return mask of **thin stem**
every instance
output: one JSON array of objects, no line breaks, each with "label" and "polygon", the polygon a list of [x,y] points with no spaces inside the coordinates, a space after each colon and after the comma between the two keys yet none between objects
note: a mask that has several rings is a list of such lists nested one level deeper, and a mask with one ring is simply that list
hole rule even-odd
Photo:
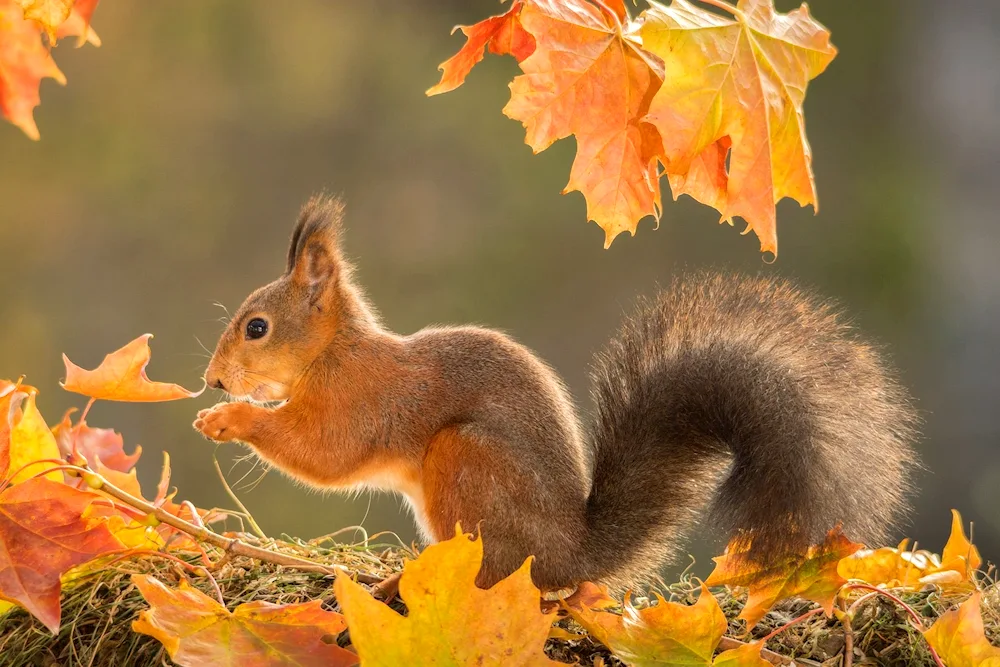
[{"label": "thin stem", "polygon": [[213,451],[213,464],[224,487],[227,493],[236,505],[242,510],[251,529],[258,538],[267,539],[265,534],[256,522],[251,514],[232,489],[227,481],[216,456]]},{"label": "thin stem", "polygon": [[839,598],[839,605],[843,613],[841,620],[842,625],[844,629],[844,657],[842,667],[853,667],[854,630],[853,632],[851,611],[855,608],[858,602],[868,599],[874,595],[874,593],[868,593],[860,598],[857,602],[849,607],[847,607],[846,600]]},{"label": "thin stem", "polygon": [[745,20],[744,14],[736,7],[723,0],[700,0],[701,2],[723,10],[731,14],[741,21]]},{"label": "thin stem", "polygon": [[13,472],[0,482],[0,493],[6,490],[6,488],[12,484],[12,480],[20,473],[30,466],[40,463],[48,463],[55,464],[51,467],[34,475],[28,479],[33,479],[50,473],[59,470],[73,470],[79,473],[90,473],[90,471],[79,466],[68,464],[62,459],[36,459],[23,465]]},{"label": "thin stem", "polygon": [[765,643],[777,635],[789,628],[805,620],[818,613],[824,610],[821,608],[816,608],[807,612],[777,628],[769,634],[765,636],[762,640]]},{"label": "thin stem", "polygon": [[147,549],[130,549],[116,556],[106,563],[107,566],[119,561],[138,555],[143,555],[166,558],[190,570],[197,576],[204,576],[208,578],[212,586],[221,605],[225,607],[225,601],[221,590],[215,578],[207,568],[193,565],[173,555],[159,551]]},{"label": "thin stem", "polygon": [[[351,573],[346,567],[339,565],[324,565],[293,556],[272,551],[218,534],[204,527],[199,527],[124,491],[105,479],[101,490],[119,500],[156,517],[159,521],[200,540],[211,544],[233,554],[307,571],[334,574],[340,572]],[[362,573],[355,573],[357,580],[363,583],[370,584],[381,582],[381,578]]]},{"label": "thin stem", "polygon": [[[867,584],[855,583],[846,585],[840,590],[843,591],[853,589],[867,590],[884,596],[892,600],[903,608],[911,618],[919,632],[923,634],[925,629],[919,615],[917,614],[915,610],[897,596],[883,589],[877,588]],[[937,667],[946,667],[933,647],[928,642],[928,647]]]}]

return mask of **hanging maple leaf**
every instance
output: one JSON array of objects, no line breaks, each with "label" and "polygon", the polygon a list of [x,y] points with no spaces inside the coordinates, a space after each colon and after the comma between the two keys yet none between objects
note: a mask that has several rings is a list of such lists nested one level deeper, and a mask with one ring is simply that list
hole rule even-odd
[{"label": "hanging maple leaf", "polygon": [[606,232],[606,247],[621,231],[633,231],[640,219],[648,215],[659,216],[660,194],[656,158],[662,146],[654,127],[642,120],[663,77],[662,63],[642,50],[635,36],[629,33],[620,16],[602,10],[588,0],[528,0],[519,14],[522,27],[535,38],[536,50],[519,64],[524,73],[511,82],[511,98],[502,112],[526,126],[526,142],[536,154],[560,139],[574,134],[578,147],[565,192],[580,191],[587,201],[588,218],[597,222]]},{"label": "hanging maple leaf", "polygon": [[123,549],[123,545],[102,525],[88,525],[81,517],[89,505],[100,496],[42,478],[37,478],[9,486],[0,493],[0,597],[21,605],[55,634],[60,624],[60,576],[72,568],[103,554]]},{"label": "hanging maple leaf", "polygon": [[[760,238],[762,252],[777,253],[775,204],[784,197],[818,208],[802,108],[808,82],[824,71],[837,53],[829,41],[829,32],[811,17],[805,5],[788,14],[776,13],[772,0],[742,0],[731,10],[732,18],[716,15],[685,0],[674,0],[668,7],[651,1],[640,30],[644,47],[664,60],[665,81],[654,96],[646,119],[657,127],[663,139],[664,157],[673,195],[687,194],[720,210],[725,221],[741,216]],[[728,171],[725,163],[726,151],[731,147]]]},{"label": "hanging maple leaf", "polygon": [[104,400],[139,402],[155,402],[197,397],[204,391],[204,387],[197,392],[191,392],[178,385],[150,381],[146,375],[145,369],[150,359],[151,353],[148,342],[152,335],[145,334],[116,351],[106,355],[100,366],[91,372],[73,364],[64,353],[63,358],[66,369],[66,380],[60,384],[65,390]]},{"label": "hanging maple leaf", "polygon": [[81,46],[85,43],[89,43],[95,46],[101,46],[101,41],[90,25],[91,19],[99,0],[76,0],[68,18],[56,29],[56,37],[78,36],[77,46]]},{"label": "hanging maple leaf", "polygon": [[822,606],[828,615],[832,614],[833,602],[838,590],[846,581],[838,572],[838,565],[841,560],[861,549],[864,545],[850,541],[836,528],[829,532],[821,545],[810,546],[805,554],[791,556],[768,563],[757,563],[741,557],[747,546],[744,541],[734,541],[725,555],[714,558],[716,567],[705,583],[709,586],[724,585],[748,588],[748,599],[739,617],[746,620],[748,628],[752,628],[777,601],[795,596],[813,601]]},{"label": "hanging maple leaf", "polygon": [[13,0],[0,0],[0,112],[30,138],[37,140],[40,135],[33,118],[33,109],[40,104],[39,88],[42,78],[51,77],[63,85],[66,81],[65,77],[56,65],[48,49],[43,43],[38,27],[35,23],[24,18],[22,7]]},{"label": "hanging maple leaf", "polygon": [[1000,667],[1000,648],[992,646],[985,636],[983,619],[981,613],[981,594],[977,591],[958,608],[945,613],[924,633],[924,637],[949,667]]},{"label": "hanging maple leaf", "polygon": [[376,599],[346,575],[338,575],[335,584],[335,594],[349,625],[352,642],[365,667],[419,664],[464,665],[559,665],[546,657],[542,650],[555,616],[540,612],[540,593],[530,580],[530,558],[514,573],[488,590],[479,589],[474,583],[482,562],[483,549],[481,537],[471,541],[459,528],[454,538],[427,547],[416,560],[406,562],[399,584],[399,591],[409,610],[405,618]]},{"label": "hanging maple leaf", "polygon": [[358,663],[357,656],[337,645],[334,638],[347,627],[341,614],[324,610],[320,601],[281,605],[260,601],[241,604],[231,612],[216,601],[182,581],[178,589],[169,588],[151,576],[132,574],[132,580],[150,605],[132,625],[134,631],[154,637],[162,643],[173,661],[182,666],[196,666],[225,664],[246,667],[276,667],[284,665],[299,667],[344,667]]},{"label": "hanging maple leaf", "polygon": [[466,35],[467,42],[456,55],[441,64],[438,69],[442,71],[441,82],[426,91],[426,95],[435,95],[453,90],[461,85],[474,66],[484,58],[484,49],[488,48],[491,53],[502,55],[511,54],[519,63],[536,49],[534,39],[521,25],[519,16],[524,3],[516,0],[505,14],[491,17],[472,26],[457,26],[451,31],[460,30]]},{"label": "hanging maple leaf", "polygon": [[626,597],[621,615],[603,610],[612,602],[611,597],[577,608],[568,608],[570,614],[596,639],[606,646],[617,658],[634,667],[677,665],[743,667],[767,667],[771,664],[760,657],[762,643],[750,644],[722,653],[713,660],[713,655],[727,628],[727,620],[714,597],[703,584],[699,600],[693,605],[685,605],[666,601],[656,593],[657,604],[638,611]]},{"label": "hanging maple leaf", "polygon": [[74,451],[85,459],[90,467],[96,469],[98,459],[108,468],[121,472],[129,472],[134,466],[143,451],[138,444],[132,454],[125,454],[123,436],[112,429],[96,428],[89,427],[84,420],[73,426],[70,416],[74,410],[69,410],[64,416],[62,421],[52,429],[62,456],[68,459]]},{"label": "hanging maple leaf", "polygon": [[[9,437],[9,471],[13,476],[11,482],[16,483],[30,478],[52,467],[53,463],[40,461],[44,459],[60,459],[60,453],[54,437],[36,406],[36,390],[32,387],[24,387],[24,400],[20,408],[20,414],[14,418]],[[53,470],[44,476],[57,482],[62,480],[62,473]],[[22,392],[14,392],[15,396]]]},{"label": "hanging maple leaf", "polygon": [[74,4],[74,0],[16,0],[23,10],[24,19],[36,21],[49,36],[51,42],[55,44],[57,28],[69,18]]}]

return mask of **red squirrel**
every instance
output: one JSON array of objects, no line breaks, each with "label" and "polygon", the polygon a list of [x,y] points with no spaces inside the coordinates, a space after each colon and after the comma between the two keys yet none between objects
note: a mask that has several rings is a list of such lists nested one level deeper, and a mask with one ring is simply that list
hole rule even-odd
[{"label": "red squirrel", "polygon": [[[406,336],[388,332],[357,286],[341,249],[343,206],[338,200],[320,195],[303,207],[291,240],[285,274],[249,295],[223,333],[205,375],[208,385],[254,402],[228,402],[200,412],[194,427],[212,441],[241,441],[288,475],[319,488],[386,488],[405,495],[427,542],[453,537],[456,524],[481,530],[485,553],[477,583],[486,588],[513,572],[532,554],[531,578],[542,591],[568,589],[588,580],[618,588],[646,581],[672,557],[698,519],[749,546],[747,557],[764,561],[805,547],[840,522],[851,539],[878,543],[901,512],[916,456],[911,447],[917,420],[909,398],[872,347],[858,339],[834,308],[781,280],[709,274],[681,278],[639,305],[596,359],[593,370],[594,419],[585,427],[561,378],[535,354],[503,333],[475,326],[431,327]],[[254,403],[282,401],[276,408]]]}]

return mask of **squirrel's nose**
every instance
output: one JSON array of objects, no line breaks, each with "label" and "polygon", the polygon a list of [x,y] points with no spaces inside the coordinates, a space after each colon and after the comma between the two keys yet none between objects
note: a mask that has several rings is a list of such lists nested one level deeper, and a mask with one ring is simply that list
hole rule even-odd
[{"label": "squirrel's nose", "polygon": [[225,386],[221,378],[217,376],[213,377],[211,373],[206,375],[206,384],[210,387],[217,389],[225,390]]}]

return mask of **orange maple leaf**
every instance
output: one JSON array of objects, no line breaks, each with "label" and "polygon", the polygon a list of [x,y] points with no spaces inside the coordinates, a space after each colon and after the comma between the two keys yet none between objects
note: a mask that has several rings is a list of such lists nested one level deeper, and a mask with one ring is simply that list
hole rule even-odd
[{"label": "orange maple leaf", "polygon": [[56,29],[56,37],[78,36],[77,47],[89,42],[96,47],[101,45],[101,41],[90,25],[92,17],[99,0],[76,0],[68,18]]},{"label": "orange maple leaf", "polygon": [[74,452],[83,457],[91,468],[96,469],[98,460],[107,467],[120,472],[127,473],[134,467],[142,452],[142,447],[137,444],[132,454],[126,454],[124,450],[124,441],[122,435],[112,429],[92,428],[84,421],[72,425],[70,416],[76,409],[71,409],[65,413],[62,421],[52,429],[61,454],[68,461]]},{"label": "orange maple leaf", "polygon": [[875,549],[862,549],[840,561],[837,570],[839,575],[845,579],[862,581],[874,586],[886,585],[893,587],[911,588],[917,586],[921,578],[932,568],[931,554],[921,551],[915,552],[906,550],[910,540],[903,540],[896,548],[886,547]]},{"label": "orange maple leaf", "polygon": [[467,76],[474,66],[484,58],[484,48],[497,55],[511,54],[519,62],[530,55],[535,49],[535,42],[533,37],[522,28],[519,18],[523,2],[516,0],[505,14],[491,17],[471,26],[457,26],[451,31],[460,30],[466,35],[467,42],[458,53],[439,66],[442,76],[440,82],[426,91],[426,95],[435,95],[453,90],[461,86]]},{"label": "orange maple leaf", "polygon": [[[665,80],[652,100],[646,120],[656,126],[663,140],[664,160],[674,198],[684,193],[721,211],[724,222],[741,216],[760,238],[762,252],[777,253],[775,204],[785,196],[818,210],[809,144],[806,138],[803,105],[808,82],[823,72],[838,52],[829,42],[829,32],[811,17],[805,4],[789,14],[776,13],[772,0],[740,0],[731,10],[732,18],[719,16],[684,0],[675,0],[668,6],[652,3],[639,30],[644,47],[664,60]],[[724,161],[731,148],[728,171]]]},{"label": "orange maple leaf", "polygon": [[746,620],[748,628],[752,628],[777,601],[796,596],[816,602],[830,615],[837,592],[846,581],[837,571],[841,560],[861,549],[863,545],[849,541],[838,528],[829,531],[822,545],[810,546],[804,554],[789,556],[771,563],[757,563],[741,557],[748,546],[743,539],[734,541],[725,555],[714,558],[716,567],[705,583],[710,586],[722,585],[748,588],[748,599],[739,617]]},{"label": "orange maple leaf", "polygon": [[66,369],[66,380],[60,384],[64,389],[98,399],[119,401],[142,402],[168,401],[199,396],[204,391],[204,387],[197,392],[191,392],[178,385],[150,381],[144,372],[151,355],[148,341],[153,335],[145,334],[118,350],[107,355],[97,369],[89,371],[74,365],[64,353],[63,358]]},{"label": "orange maple leaf", "polygon": [[231,612],[216,601],[182,581],[178,589],[169,588],[151,576],[135,574],[131,579],[151,606],[131,625],[134,631],[154,637],[162,643],[173,661],[182,666],[238,664],[244,667],[281,666],[344,667],[358,663],[358,657],[332,640],[347,627],[343,616],[323,609],[319,600],[296,604],[275,604],[259,601],[241,604]]},{"label": "orange maple leaf", "polygon": [[731,667],[766,667],[770,664],[760,657],[762,643],[751,644],[722,653],[713,661],[713,655],[727,628],[726,618],[714,597],[703,584],[700,597],[694,605],[685,605],[666,601],[656,593],[657,604],[638,611],[626,595],[621,616],[604,610],[614,601],[609,597],[591,601],[581,608],[566,607],[571,616],[618,658],[630,665],[711,665]]},{"label": "orange maple leaf", "polygon": [[89,525],[81,516],[98,495],[43,478],[36,478],[9,486],[0,493],[0,597],[21,605],[55,634],[59,629],[61,611],[59,598],[61,586],[60,576],[72,568],[103,554],[120,550],[124,547],[103,525]]},{"label": "orange maple leaf", "polygon": [[617,12],[606,12],[588,0],[527,0],[519,16],[522,27],[535,38],[536,49],[519,64],[523,72],[510,83],[511,98],[502,112],[525,125],[527,143],[536,154],[557,140],[575,134],[578,149],[564,193],[580,190],[587,202],[587,215],[606,231],[606,248],[621,231],[634,232],[639,220],[648,215],[659,216],[660,194],[656,157],[663,149],[655,127],[643,121],[651,99],[663,80],[662,63],[641,49],[637,38]]},{"label": "orange maple leaf", "polygon": [[514,573],[488,590],[479,589],[474,583],[482,562],[483,550],[481,537],[471,541],[458,527],[454,538],[427,547],[416,560],[406,562],[399,584],[400,595],[407,604],[408,614],[405,618],[372,596],[346,575],[338,574],[335,584],[335,594],[348,621],[353,644],[366,667],[420,664],[479,665],[559,665],[547,658],[542,650],[555,616],[540,611],[540,593],[530,579],[530,558]]},{"label": "orange maple leaf", "polygon": [[1000,667],[1000,648],[992,646],[985,636],[983,619],[981,613],[981,593],[977,591],[958,608],[945,613],[924,633],[924,637],[949,667]]},{"label": "orange maple leaf", "polygon": [[42,27],[48,35],[51,43],[55,43],[57,36],[56,32],[58,27],[68,19],[71,13],[75,0],[16,0],[23,10],[24,19],[32,20]]},{"label": "orange maple leaf", "polygon": [[66,81],[65,77],[56,65],[48,49],[43,43],[37,24],[24,18],[21,6],[14,0],[0,0],[0,112],[29,137],[35,140],[39,139],[39,132],[33,118],[33,109],[40,104],[39,88],[42,78],[51,77],[63,85]]}]

